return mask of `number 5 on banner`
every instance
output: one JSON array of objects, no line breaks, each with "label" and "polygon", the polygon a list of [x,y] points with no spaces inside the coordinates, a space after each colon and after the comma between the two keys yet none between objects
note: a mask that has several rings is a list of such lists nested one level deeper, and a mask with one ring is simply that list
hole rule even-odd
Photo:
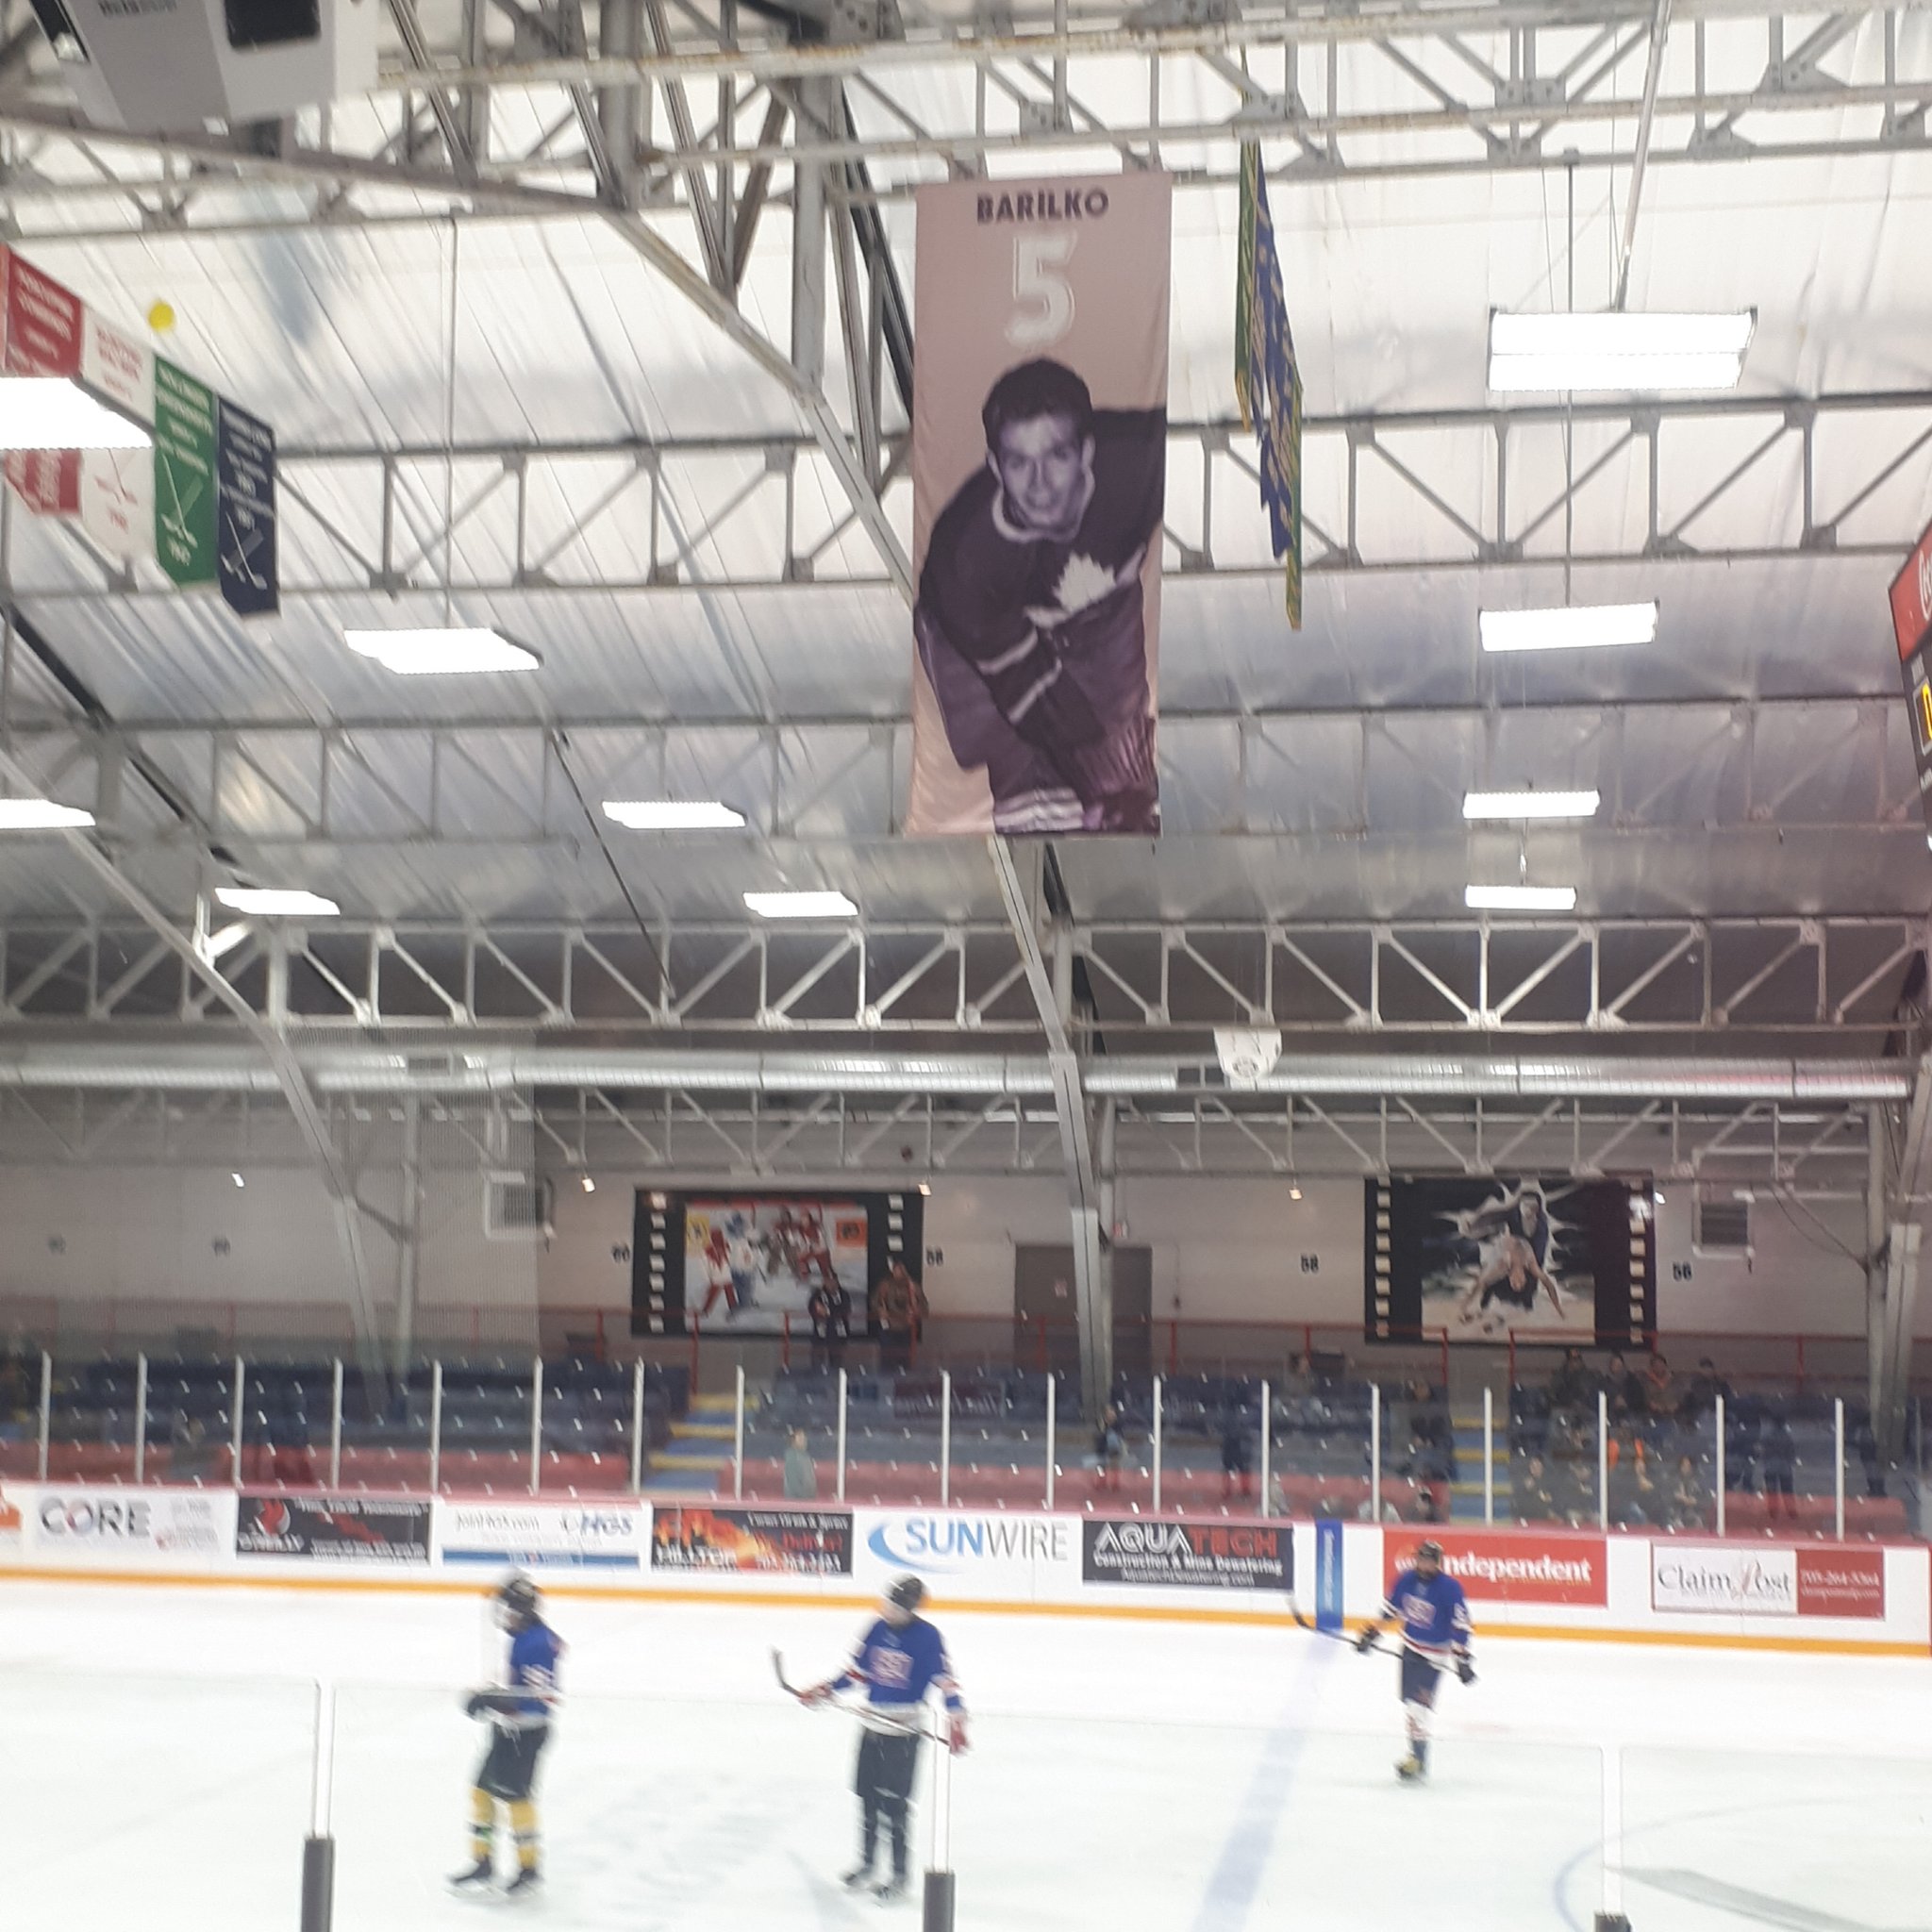
[{"label": "number 5 on banner", "polygon": [[1018,348],[1044,348],[1061,340],[1071,329],[1074,313],[1074,292],[1063,273],[1079,239],[1075,230],[1052,232],[1016,235],[1014,242],[1014,293],[1017,307],[1005,330],[1008,341]]}]

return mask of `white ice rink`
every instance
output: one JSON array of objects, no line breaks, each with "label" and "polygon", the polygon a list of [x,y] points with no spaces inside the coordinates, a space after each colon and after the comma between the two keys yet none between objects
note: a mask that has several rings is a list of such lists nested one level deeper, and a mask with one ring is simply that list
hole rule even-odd
[{"label": "white ice rink", "polygon": [[[1393,1664],[1294,1631],[974,1614],[935,1607],[974,1715],[974,1748],[953,1776],[953,1846],[962,1929],[1105,1928],[1105,1932],[1380,1932],[1415,1923],[1444,1932],[1588,1931],[1607,1885],[1640,1932],[1776,1925],[1791,1932],[1918,1932],[1932,1922],[1932,1664],[1479,1640],[1480,1685],[1444,1687],[1431,1786],[1399,1787]],[[301,1842],[309,1814],[317,1680],[336,1687],[332,1806],[341,1932],[416,1932],[471,1924],[485,1906],[450,1899],[441,1879],[463,1860],[466,1792],[480,1734],[456,1705],[494,1647],[475,1599],[0,1582],[0,1924],[27,1932],[295,1932]],[[520,1912],[553,1929],[820,1931],[879,1924],[882,1912],[837,1888],[855,1845],[851,1720],[800,1710],[774,1689],[767,1653],[780,1645],[796,1678],[831,1670],[859,1621],[847,1611],[561,1600],[552,1617],[567,1642],[568,1709],[543,1768],[547,1896]]]}]

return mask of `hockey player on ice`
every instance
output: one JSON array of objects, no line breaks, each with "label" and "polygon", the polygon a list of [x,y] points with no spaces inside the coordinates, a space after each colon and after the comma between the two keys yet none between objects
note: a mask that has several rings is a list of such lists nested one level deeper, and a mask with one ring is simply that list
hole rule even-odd
[{"label": "hockey player on ice", "polygon": [[505,1897],[525,1898],[534,1895],[541,1879],[537,1810],[533,1791],[539,1760],[549,1737],[551,1719],[558,1698],[558,1666],[564,1645],[543,1619],[540,1592],[530,1578],[517,1574],[508,1578],[496,1593],[497,1622],[511,1638],[504,1687],[468,1692],[464,1702],[465,1714],[490,1724],[490,1742],[475,1776],[472,1796],[471,1865],[451,1879],[459,1893],[488,1894],[496,1890],[492,1849],[497,1803],[507,1807],[516,1852],[516,1874],[501,1889]]},{"label": "hockey player on ice", "polygon": [[1381,1629],[1391,1620],[1401,1623],[1400,1690],[1408,1743],[1407,1753],[1395,1769],[1405,1782],[1425,1778],[1428,1767],[1429,1727],[1441,1671],[1453,1666],[1463,1685],[1474,1684],[1475,1675],[1471,1648],[1473,1629],[1463,1587],[1443,1570],[1441,1544],[1426,1539],[1415,1550],[1412,1566],[1397,1574],[1379,1615],[1362,1631],[1356,1647],[1363,1653],[1373,1647]]},{"label": "hockey player on ice", "polygon": [[[860,1862],[843,1876],[843,1885],[854,1891],[872,1887],[882,1904],[905,1898],[908,1889],[908,1831],[910,1798],[920,1742],[925,1734],[927,1696],[937,1691],[947,1712],[947,1747],[956,1754],[968,1749],[965,1708],[951,1672],[942,1638],[935,1625],[917,1614],[925,1593],[920,1578],[906,1574],[889,1586],[879,1616],[864,1633],[845,1672],[799,1694],[807,1705],[822,1706],[848,1688],[863,1685],[867,1701],[858,1713],[863,1728],[854,1783],[863,1809]],[[874,1887],[873,1874],[882,1826],[891,1840],[891,1874]]]}]

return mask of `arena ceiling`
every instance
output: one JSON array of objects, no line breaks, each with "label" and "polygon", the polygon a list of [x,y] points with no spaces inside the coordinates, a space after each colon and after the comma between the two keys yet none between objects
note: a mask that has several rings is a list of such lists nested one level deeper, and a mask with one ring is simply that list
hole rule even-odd
[{"label": "arena ceiling", "polygon": [[[839,7],[811,20],[729,1],[444,7],[392,0],[382,88],[325,116],[168,142],[81,125],[23,5],[0,53],[0,207],[28,256],[130,327],[161,297],[179,316],[169,352],[275,425],[282,446],[282,614],[247,624],[10,507],[5,531],[4,757],[16,778],[98,811],[99,841],[0,843],[7,1025],[20,1038],[205,1037],[241,1013],[294,1032],[594,1041],[675,1032],[740,1048],[802,1026],[836,1044],[1049,1047],[1024,958],[1058,920],[1085,982],[1071,1048],[1211,1058],[1213,1023],[1281,1023],[1294,1050],[1446,1033],[1474,1056],[1523,1030],[1581,1048],[1883,1056],[1923,932],[1931,872],[1887,623],[1884,585],[1932,510],[1932,347],[1924,312],[1932,12],[1907,6],[1787,15],[1759,0],[1605,0],[1323,8]],[[909,746],[903,397],[915,184],[955,174],[1158,164],[1177,174],[1158,841],[1061,841],[1024,938],[988,849],[899,836]],[[1627,238],[1630,308],[1757,310],[1740,392],[1684,403],[1505,408],[1484,386],[1489,311],[1609,303]],[[1263,137],[1308,407],[1307,625],[1289,632],[1229,379],[1238,136]],[[1660,598],[1661,634],[1643,649],[1486,661],[1474,643],[1477,606],[1558,599]],[[344,625],[439,619],[445,607],[535,647],[535,676],[393,679],[342,647]],[[339,898],[342,925],[228,935],[233,1002],[211,991],[204,893],[237,877]],[[602,797],[660,791],[731,797],[752,819],[742,835],[637,836],[600,819]],[[1605,808],[1587,828],[1466,828],[1466,787],[1594,785]],[[857,929],[773,937],[745,919],[743,891],[837,886],[859,903]],[[1524,922],[1463,912],[1463,884],[1526,873],[1578,888],[1576,918]],[[830,248],[802,270],[791,245],[800,183],[828,196]]]}]

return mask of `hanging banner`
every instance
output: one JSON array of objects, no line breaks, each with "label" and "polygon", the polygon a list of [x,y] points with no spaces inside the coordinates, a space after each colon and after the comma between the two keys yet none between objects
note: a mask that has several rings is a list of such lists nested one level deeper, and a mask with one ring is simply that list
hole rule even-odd
[{"label": "hanging banner", "polygon": [[185,587],[211,584],[216,576],[215,398],[211,390],[160,357],[154,360],[155,408],[153,449],[156,553],[164,572],[176,583]]},{"label": "hanging banner", "polygon": [[[80,370],[83,308],[78,297],[9,249],[5,255],[5,352],[0,360],[8,375],[73,378]],[[5,459],[5,478],[30,510],[42,515],[72,515],[79,508],[80,453],[74,450],[8,451]]]},{"label": "hanging banner", "polygon": [[1541,1328],[1568,1335],[1590,1330],[1603,1345],[1641,1342],[1657,1326],[1656,1257],[1650,1183],[1521,1176],[1490,1178],[1395,1178],[1365,1182],[1365,1334],[1373,1341],[1444,1334],[1450,1341],[1489,1344]]},{"label": "hanging banner", "polygon": [[915,612],[914,738],[907,831],[919,834],[1158,833],[1159,826],[1155,736],[1167,388],[1172,179],[1163,173],[992,183],[966,179],[917,192],[917,357],[913,418]]},{"label": "hanging banner", "polygon": [[225,398],[217,398],[215,449],[219,519],[217,555],[220,588],[224,599],[240,616],[271,613],[278,608],[275,432],[270,425]]},{"label": "hanging banner", "polygon": [[[121,559],[154,554],[154,460],[149,449],[80,451],[77,513],[82,529],[105,552]],[[105,322],[90,309],[83,311],[79,373],[83,383],[139,422],[152,425],[155,414],[154,356],[144,342]]]}]

